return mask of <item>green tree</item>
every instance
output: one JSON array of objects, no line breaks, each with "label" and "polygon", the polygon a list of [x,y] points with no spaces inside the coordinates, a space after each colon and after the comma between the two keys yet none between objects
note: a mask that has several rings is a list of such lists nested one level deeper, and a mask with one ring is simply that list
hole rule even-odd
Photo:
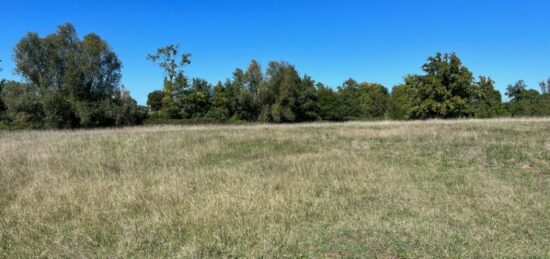
[{"label": "green tree", "polygon": [[270,62],[266,74],[266,81],[261,94],[263,105],[260,117],[262,121],[275,122],[294,122],[296,119],[294,112],[298,95],[297,91],[301,82],[301,80],[295,67],[285,62]]},{"label": "green tree", "polygon": [[213,95],[212,95],[210,108],[206,116],[206,117],[214,119],[218,121],[225,121],[229,119],[230,115],[228,107],[228,99],[226,95],[225,90],[226,89],[222,83],[218,82],[213,91]]},{"label": "green tree", "polygon": [[39,128],[43,127],[43,121],[44,113],[43,106],[36,88],[30,84],[25,84],[13,81],[8,81],[3,88],[1,95],[6,107],[6,116],[9,122],[15,125],[32,128]]},{"label": "green tree", "polygon": [[542,81],[540,84],[541,90],[541,94],[539,98],[538,99],[538,104],[537,106],[539,110],[539,115],[544,116],[550,116],[550,77],[546,82]]},{"label": "green tree", "polygon": [[366,118],[370,119],[375,118],[383,118],[386,112],[389,100],[388,90],[383,86],[379,84],[375,84],[364,82],[365,83],[360,83],[350,78],[339,87],[339,92],[343,101],[345,117],[347,119],[353,119]]},{"label": "green tree", "polygon": [[541,89],[541,94],[550,94],[550,78],[545,82],[546,81],[541,81],[539,84],[539,85]]},{"label": "green tree", "polygon": [[260,97],[260,90],[264,81],[264,76],[260,64],[256,60],[252,60],[249,66],[244,75],[245,92],[244,90],[240,97],[242,103],[244,107],[243,111],[245,112],[246,119],[250,121],[254,121],[258,119],[262,105]]},{"label": "green tree", "polygon": [[550,116],[550,94],[546,93],[545,94],[539,95],[536,99],[535,109],[534,114],[537,116]]},{"label": "green tree", "polygon": [[411,117],[410,113],[412,109],[412,106],[415,94],[415,89],[403,84],[404,85],[399,85],[392,88],[390,100],[388,110],[389,117],[396,120],[405,120]]},{"label": "green tree", "polygon": [[374,118],[379,119],[384,118],[388,109],[389,101],[389,94],[387,89],[382,85],[374,83],[360,83],[359,88],[361,93],[360,98],[361,113],[361,117],[368,118]]},{"label": "green tree", "polygon": [[62,128],[82,126],[87,127],[116,125],[116,120],[106,106],[100,103],[109,103],[108,106],[119,105],[122,94],[120,82],[122,64],[108,43],[95,34],[88,34],[81,41],[74,27],[70,24],[65,24],[58,27],[58,31],[41,38],[37,33],[29,33],[19,41],[14,50],[15,71],[28,83],[28,87],[35,95],[41,104],[44,115],[41,119],[46,127],[58,127]]},{"label": "green tree", "polygon": [[301,80],[298,90],[298,94],[294,113],[296,114],[296,121],[300,122],[307,121],[314,121],[320,119],[320,109],[318,101],[317,90],[315,87],[315,81],[308,76],[306,74]]},{"label": "green tree", "polygon": [[474,84],[475,94],[472,101],[475,117],[480,118],[489,118],[501,116],[505,115],[505,111],[502,104],[501,95],[499,91],[494,88],[494,81],[487,77],[479,76],[479,81]]},{"label": "green tree", "polygon": [[473,108],[471,103],[472,97],[475,95],[473,85],[473,75],[462,63],[460,59],[454,53],[450,54],[442,54],[438,53],[434,56],[428,58],[428,62],[421,67],[426,75],[410,75],[405,78],[405,86],[414,89],[415,98],[413,98],[409,117],[413,119],[446,118],[468,117],[473,115]]},{"label": "green tree", "polygon": [[59,92],[51,91],[46,91],[42,96],[42,103],[44,112],[44,116],[43,120],[46,127],[51,128],[71,128],[78,127],[81,122],[73,107],[73,104]]},{"label": "green tree", "polygon": [[[3,100],[2,95],[2,91],[6,82],[6,80],[4,79],[0,79],[0,120],[1,122],[4,118],[4,112],[6,108],[4,103]],[[0,67],[0,72],[2,72],[2,67]],[[1,59],[0,62],[1,64]]]},{"label": "green tree", "polygon": [[183,92],[187,86],[187,80],[184,74],[183,67],[190,64],[190,54],[186,53],[179,55],[179,45],[172,45],[172,44],[157,49],[156,53],[148,55],[147,59],[155,63],[164,70],[164,75],[163,90],[164,94],[162,102],[162,107],[161,111],[164,116],[170,118],[177,118],[179,115],[178,107],[174,107],[174,101],[177,95]]},{"label": "green tree", "polygon": [[240,120],[246,117],[246,113],[243,109],[243,106],[240,99],[241,93],[244,89],[244,85],[245,81],[244,72],[242,69],[238,68],[233,72],[233,78],[228,83],[226,87],[226,92],[229,104],[229,108],[231,116],[232,116],[232,120]]},{"label": "green tree", "polygon": [[248,121],[253,121],[257,119],[258,109],[257,104],[253,94],[250,90],[245,88],[241,90],[237,98],[238,107],[238,111],[235,118],[239,120]]},{"label": "green tree", "polygon": [[321,83],[317,83],[317,97],[319,106],[319,110],[321,119],[331,121],[341,121],[345,119],[346,115],[346,110],[341,96],[342,95],[330,88],[325,86]]},{"label": "green tree", "polygon": [[246,87],[252,94],[255,98],[257,98],[259,94],[259,90],[263,81],[264,78],[260,64],[255,60],[252,60],[249,66],[244,75],[244,79]]},{"label": "green tree", "polygon": [[180,109],[181,117],[190,119],[191,118],[196,118],[203,117],[208,111],[210,103],[210,93],[211,85],[205,80],[196,78],[192,80],[191,88],[187,92],[181,93],[178,97],[178,106]]},{"label": "green tree", "polygon": [[351,78],[343,83],[338,89],[339,93],[343,103],[344,119],[348,120],[351,119],[356,119],[362,117],[364,113],[362,109],[361,101],[361,93],[359,87],[359,83]]},{"label": "green tree", "polygon": [[520,80],[515,83],[511,85],[508,85],[506,95],[511,99],[507,104],[508,112],[513,116],[531,116],[540,115],[537,110],[537,106],[539,97],[539,93],[535,90],[529,89],[523,80]]},{"label": "green tree", "polygon": [[136,101],[128,95],[127,95],[115,100],[117,103],[107,102],[103,104],[109,105],[111,109],[111,113],[113,114],[114,122],[115,126],[130,125],[135,125],[142,124],[144,120],[148,117],[147,107],[138,105]]},{"label": "green tree", "polygon": [[148,94],[147,105],[151,111],[156,112],[160,111],[162,107],[162,100],[164,96],[164,95],[163,91],[159,90],[156,90]]}]

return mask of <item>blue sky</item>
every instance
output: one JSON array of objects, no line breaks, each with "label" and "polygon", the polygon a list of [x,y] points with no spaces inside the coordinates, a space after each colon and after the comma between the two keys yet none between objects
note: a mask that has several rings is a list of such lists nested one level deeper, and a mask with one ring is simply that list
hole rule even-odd
[{"label": "blue sky", "polygon": [[550,0],[513,0],[436,0],[322,1],[261,0],[251,1],[30,1],[19,0],[1,2],[0,41],[0,57],[4,70],[0,76],[16,80],[13,74],[12,50],[19,39],[29,31],[35,31],[43,36],[56,30],[57,25],[68,22],[74,24],[80,36],[93,32],[107,40],[123,62],[123,82],[140,104],[144,104],[149,91],[162,88],[162,71],[146,60],[146,55],[159,47],[172,43],[179,43],[184,51],[192,53],[192,63],[187,69],[187,75],[204,78],[212,82],[228,78],[236,67],[246,68],[251,59],[256,59],[265,67],[269,60],[284,60],[296,65],[297,69],[334,88],[350,77],[360,81],[379,82],[389,88],[400,83],[406,74],[421,72],[420,67],[429,56],[437,52],[456,52],[475,75],[492,76],[502,94],[507,85],[523,78],[531,88],[538,89],[538,82],[550,77]]}]

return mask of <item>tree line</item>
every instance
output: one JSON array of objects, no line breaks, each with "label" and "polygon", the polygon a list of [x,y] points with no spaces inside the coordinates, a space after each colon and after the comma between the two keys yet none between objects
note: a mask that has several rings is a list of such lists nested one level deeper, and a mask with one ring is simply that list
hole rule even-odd
[{"label": "tree line", "polygon": [[322,120],[330,121],[391,119],[404,120],[412,119],[487,118],[510,116],[550,116],[550,80],[540,83],[541,93],[528,88],[522,80],[508,86],[506,94],[509,98],[509,102],[503,102],[500,92],[495,89],[495,83],[490,77],[482,76],[476,79],[455,53],[445,54],[438,53],[428,58],[426,63],[422,66],[423,74],[406,76],[403,83],[393,87],[391,92],[381,84],[356,81],[350,78],[335,90],[305,75],[301,76],[293,65],[285,62],[271,61],[265,71],[255,59],[245,70],[237,68],[230,79],[212,85],[203,79],[195,78],[188,80],[182,68],[190,63],[188,54],[178,54],[178,45],[170,45],[159,49],[156,53],[149,56],[150,60],[157,63],[164,71],[164,89],[150,92],[147,103],[152,118],[163,119],[196,119],[210,121],[253,121],[279,123],[302,122]]},{"label": "tree line", "polygon": [[357,81],[349,79],[335,89],[318,82],[306,75],[301,76],[294,66],[286,62],[271,61],[264,70],[256,60],[252,60],[246,69],[237,68],[230,79],[212,84],[203,79],[186,77],[183,69],[191,63],[191,54],[181,53],[178,45],[169,45],[146,57],[164,71],[163,88],[149,93],[146,106],[139,106],[121,84],[121,62],[105,40],[93,33],[80,38],[71,24],[60,25],[55,33],[42,37],[35,33],[28,33],[19,41],[14,49],[15,72],[23,78],[23,82],[0,80],[0,127],[6,126],[24,128],[70,128],[120,126],[141,124],[146,121],[157,123],[166,121],[225,122],[259,122],[282,123],[317,121],[376,120],[386,119],[487,118],[510,116],[550,116],[550,79],[540,83],[541,92],[529,88],[522,80],[508,86],[505,93],[509,100],[504,102],[492,79],[485,76],[475,77],[455,53],[433,55],[422,67],[423,74],[406,75],[403,83],[389,90],[381,84]]}]

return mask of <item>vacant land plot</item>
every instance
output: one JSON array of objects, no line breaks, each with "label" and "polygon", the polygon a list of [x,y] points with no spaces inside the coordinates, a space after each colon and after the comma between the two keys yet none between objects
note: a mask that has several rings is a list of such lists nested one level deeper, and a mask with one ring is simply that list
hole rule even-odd
[{"label": "vacant land plot", "polygon": [[231,126],[171,126],[100,130],[0,132],[0,257],[44,257],[215,256],[304,256],[308,257],[371,256],[384,257],[549,257],[550,251],[550,119],[485,120],[319,124]]}]

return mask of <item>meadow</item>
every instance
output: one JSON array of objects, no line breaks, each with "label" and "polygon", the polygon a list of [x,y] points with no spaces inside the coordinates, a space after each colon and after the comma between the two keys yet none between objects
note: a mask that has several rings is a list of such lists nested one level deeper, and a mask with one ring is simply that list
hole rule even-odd
[{"label": "meadow", "polygon": [[286,125],[194,126],[154,126],[88,130],[0,131],[0,258],[57,257],[313,257],[376,257],[380,258],[453,257],[550,257],[550,118],[526,119],[453,120],[443,121],[315,123]]}]

